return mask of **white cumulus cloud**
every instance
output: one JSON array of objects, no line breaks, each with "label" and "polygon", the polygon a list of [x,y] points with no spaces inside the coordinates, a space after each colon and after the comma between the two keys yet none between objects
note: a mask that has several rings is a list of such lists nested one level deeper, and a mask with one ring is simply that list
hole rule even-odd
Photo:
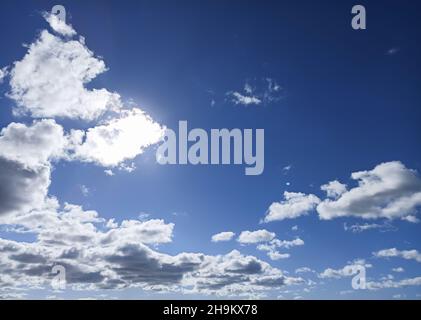
[{"label": "white cumulus cloud", "polygon": [[326,192],[328,197],[332,198],[336,198],[346,192],[346,185],[339,182],[340,181],[335,180],[333,181],[332,181],[327,184],[321,186],[321,190],[322,190]]},{"label": "white cumulus cloud", "polygon": [[280,202],[275,202],[271,204],[265,217],[263,222],[268,222],[280,220],[296,218],[300,216],[308,214],[312,210],[313,210],[320,201],[318,197],[312,194],[307,195],[303,193],[291,192],[284,192],[284,198],[286,199]]},{"label": "white cumulus cloud", "polygon": [[88,129],[86,133],[80,137],[85,140],[79,145],[75,147],[74,153],[74,157],[83,161],[93,162],[106,167],[114,167],[120,164],[126,160],[131,159],[144,152],[146,148],[162,140],[166,128],[157,123],[140,109],[134,108],[135,109],[122,111],[120,117],[112,119],[101,125]]},{"label": "white cumulus cloud", "polygon": [[233,232],[228,231],[226,232],[221,232],[213,235],[211,239],[213,243],[214,242],[229,241],[235,236],[235,233]]},{"label": "white cumulus cloud", "polygon": [[260,229],[262,230],[252,231],[242,231],[238,238],[238,242],[242,243],[243,244],[252,244],[262,242],[266,242],[271,240],[275,238],[276,234],[272,232],[270,232],[264,229]]},{"label": "white cumulus cloud", "polygon": [[120,98],[118,94],[110,92],[105,89],[86,89],[84,85],[106,70],[105,62],[97,58],[93,54],[81,41],[73,40],[65,40],[52,34],[44,29],[37,40],[29,46],[27,54],[20,61],[16,61],[10,72],[10,82],[11,90],[7,95],[17,103],[14,114],[24,114],[28,113],[32,116],[38,118],[66,117],[88,120],[94,120],[108,110],[116,110],[120,108]]},{"label": "white cumulus cloud", "polygon": [[381,258],[399,257],[408,260],[414,260],[418,262],[421,262],[421,253],[420,253],[416,250],[399,250],[395,248],[391,248],[389,249],[384,249],[374,253],[375,256]]},{"label": "white cumulus cloud", "polygon": [[20,123],[13,122],[1,130],[0,135],[0,155],[14,161],[19,162],[26,166],[31,167],[43,164],[47,164],[52,160],[64,157],[67,149],[71,143],[73,137],[65,135],[62,127],[53,120],[49,119],[45,120],[34,121],[30,126]]},{"label": "white cumulus cloud", "polygon": [[407,168],[400,161],[394,161],[377,165],[374,169],[367,171],[361,171],[352,173],[351,177],[358,182],[358,186],[342,193],[337,199],[326,199],[317,206],[317,210],[321,219],[327,220],[339,217],[350,216],[360,217],[365,219],[384,218],[392,219],[413,216],[416,212],[416,208],[421,205],[421,180],[415,171]]},{"label": "white cumulus cloud", "polygon": [[76,32],[71,25],[67,24],[66,23],[66,22],[58,18],[58,16],[53,14],[46,13],[45,12],[44,17],[50,25],[53,30],[58,33],[65,36],[72,36],[76,35]]}]

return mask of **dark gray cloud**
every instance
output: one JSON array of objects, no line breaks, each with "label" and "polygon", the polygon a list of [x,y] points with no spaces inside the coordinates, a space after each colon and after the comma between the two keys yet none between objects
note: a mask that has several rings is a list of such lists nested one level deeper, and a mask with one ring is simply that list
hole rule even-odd
[{"label": "dark gray cloud", "polygon": [[40,207],[43,203],[48,191],[48,187],[50,183],[50,168],[47,166],[40,166],[36,169],[25,168],[24,165],[17,162],[8,160],[0,156],[0,215],[2,215],[13,212],[22,212],[36,207]]},{"label": "dark gray cloud", "polygon": [[117,250],[115,254],[104,257],[106,261],[112,263],[112,268],[120,277],[124,281],[135,283],[160,284],[165,284],[178,283],[186,272],[191,272],[199,267],[201,261],[179,261],[176,259],[167,262],[159,260],[159,256],[155,257],[150,249],[142,245],[125,245]]},{"label": "dark gray cloud", "polygon": [[19,262],[29,264],[44,264],[47,262],[46,258],[40,255],[29,253],[22,253],[18,254],[10,255],[10,259]]},{"label": "dark gray cloud", "polygon": [[246,274],[254,274],[262,272],[262,266],[260,262],[256,260],[251,260],[247,261],[235,261],[230,267],[226,268],[227,273],[228,272]]}]

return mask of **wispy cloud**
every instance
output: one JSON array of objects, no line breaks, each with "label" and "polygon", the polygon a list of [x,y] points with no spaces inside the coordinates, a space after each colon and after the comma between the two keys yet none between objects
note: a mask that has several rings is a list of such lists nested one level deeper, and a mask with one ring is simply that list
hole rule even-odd
[{"label": "wispy cloud", "polygon": [[257,80],[251,81],[246,81],[242,91],[230,91],[226,93],[226,94],[230,101],[237,105],[242,105],[246,106],[253,105],[265,105],[274,102],[279,101],[282,97],[282,92],[283,88],[272,78],[265,78],[258,81]]},{"label": "wispy cloud", "polygon": [[384,258],[399,257],[408,260],[414,260],[418,262],[421,262],[421,253],[420,253],[416,250],[399,250],[395,248],[392,248],[388,249],[384,249],[373,253],[374,256],[380,258]]}]

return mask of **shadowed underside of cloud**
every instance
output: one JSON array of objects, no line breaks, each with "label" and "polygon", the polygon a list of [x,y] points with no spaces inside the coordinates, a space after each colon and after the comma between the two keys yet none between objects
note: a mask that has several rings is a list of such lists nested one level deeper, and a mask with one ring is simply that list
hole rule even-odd
[{"label": "shadowed underside of cloud", "polygon": [[50,182],[50,168],[47,166],[41,166],[35,169],[26,168],[20,163],[8,160],[0,157],[0,216],[4,214],[15,213],[29,210],[33,208],[39,208],[44,202]]},{"label": "shadowed underside of cloud", "polygon": [[164,254],[148,247],[171,242],[174,225],[157,219],[145,221],[125,220],[119,224],[101,219],[96,211],[83,209],[79,206],[65,203],[62,207],[58,200],[48,195],[52,162],[63,160],[69,161],[78,160],[92,162],[104,166],[115,167],[143,152],[145,148],[160,141],[165,129],[140,109],[136,108],[125,110],[117,93],[112,93],[105,89],[86,89],[84,85],[106,70],[104,62],[96,57],[85,45],[83,37],[74,41],[75,29],[46,14],[47,21],[58,35],[54,35],[44,30],[35,42],[29,45],[27,53],[22,60],[16,62],[10,72],[10,87],[9,97],[16,101],[15,115],[26,114],[36,118],[67,118],[87,120],[96,120],[108,112],[110,116],[85,132],[81,130],[71,130],[68,134],[54,119],[39,119],[30,124],[12,123],[0,132],[0,175],[2,183],[0,190],[0,224],[12,233],[32,233],[37,239],[31,243],[0,239],[0,288],[38,288],[50,285],[53,264],[65,267],[67,283],[81,289],[131,288],[136,287],[147,289],[214,293],[222,295],[233,295],[265,290],[300,282],[300,278],[287,277],[279,270],[252,256],[245,256],[236,251],[221,256],[211,256],[200,253],[182,253],[175,255]]},{"label": "shadowed underside of cloud", "polygon": [[62,128],[52,120],[43,120],[39,121],[35,121],[32,125],[28,126],[18,123],[12,123],[1,130],[0,135],[0,215],[4,214],[13,213],[26,212],[33,209],[42,207],[47,196],[50,179],[51,167],[50,160],[59,157],[63,157],[65,148],[68,143],[67,137],[64,136]]},{"label": "shadowed underside of cloud", "polygon": [[[22,242],[0,238],[0,294],[3,288],[43,288],[50,286],[52,266],[61,265],[66,269],[66,282],[76,289],[106,289],[141,288],[146,290],[169,291],[237,296],[278,289],[284,286],[304,283],[301,277],[292,277],[256,257],[242,254],[236,250],[220,255],[207,255],[203,253],[181,253],[172,255],[158,251],[157,246],[172,242],[174,224],[155,219],[145,221],[125,220],[120,223],[103,219],[95,210],[86,210],[75,204],[61,203],[48,193],[54,160],[84,161],[107,167],[116,167],[142,153],[144,149],[162,140],[165,127],[157,123],[139,108],[126,109],[118,94],[104,89],[88,89],[84,86],[106,70],[105,62],[96,57],[86,46],[83,37],[75,41],[76,30],[53,16],[44,15],[55,33],[44,30],[28,48],[28,53],[9,70],[1,69],[0,78],[9,77],[11,90],[7,95],[16,102],[15,115],[27,114],[35,118],[67,118],[99,122],[87,130],[66,131],[53,119],[39,119],[30,124],[11,123],[0,132],[0,225],[12,233],[29,233],[35,237],[34,242]],[[414,221],[415,208],[421,204],[421,184],[418,175],[399,162],[390,162],[379,165],[372,170],[353,173],[351,178],[358,182],[358,186],[349,190],[337,180],[321,187],[329,197],[322,201],[317,196],[290,192],[284,194],[285,199],[270,206],[265,222],[299,217],[316,209],[322,219],[346,216],[358,216],[364,218],[404,218]],[[289,257],[275,249],[304,245],[304,241],[298,238],[288,241],[275,239],[275,234],[266,230],[243,231],[237,240],[243,244],[256,244],[274,260]],[[258,104],[262,101],[273,101],[281,88],[269,78],[266,91],[258,96],[250,85],[244,88],[244,95],[233,94],[239,104]],[[382,257],[400,256],[406,259],[418,259],[418,252],[390,249],[377,254]],[[419,283],[419,279],[409,279],[398,283],[380,284],[389,287]],[[228,240],[234,238],[234,232],[215,235],[214,241]],[[324,275],[341,276],[344,270],[331,270]]]},{"label": "shadowed underside of cloud", "polygon": [[339,279],[345,277],[349,277],[355,274],[359,267],[371,268],[373,266],[372,265],[365,262],[365,260],[360,259],[348,263],[347,265],[343,267],[338,269],[328,268],[319,274],[318,275],[319,278],[326,279],[330,278]]},{"label": "shadowed underside of cloud", "polygon": [[94,211],[84,211],[81,207],[67,204],[61,210],[53,200],[42,209],[23,214],[3,217],[0,221],[3,225],[23,227],[16,232],[31,232],[37,235],[36,242],[26,243],[0,239],[0,286],[27,287],[48,286],[52,277],[51,268],[54,264],[65,266],[67,283],[85,289],[112,289],[136,287],[145,289],[226,295],[236,295],[258,291],[264,291],[290,284],[302,283],[302,278],[287,277],[283,272],[252,256],[244,256],[237,250],[225,255],[211,256],[200,253],[181,253],[173,256],[159,252],[148,247],[146,243],[154,244],[167,243],[172,239],[173,224],[167,224],[161,220],[150,220],[146,221],[128,220],[111,229],[106,227],[107,223]]},{"label": "shadowed underside of cloud", "polygon": [[271,240],[275,238],[276,234],[272,232],[270,232],[264,229],[260,229],[262,230],[252,231],[242,231],[238,238],[238,242],[242,243],[243,244],[248,244],[253,243],[266,242]]},{"label": "shadowed underside of cloud", "polygon": [[100,218],[96,211],[83,209],[79,206],[65,203],[62,207],[58,200],[48,195],[52,162],[63,160],[79,160],[109,167],[115,167],[143,152],[145,148],[160,141],[165,129],[137,107],[125,110],[119,95],[104,89],[86,89],[85,85],[106,70],[105,63],[96,57],[86,46],[83,38],[76,40],[71,38],[77,34],[73,28],[53,16],[43,15],[58,36],[43,30],[21,61],[16,61],[10,72],[10,98],[16,102],[15,115],[26,114],[36,118],[65,118],[88,120],[96,120],[108,113],[109,117],[86,131],[72,129],[69,134],[53,119],[36,120],[30,125],[12,123],[1,131],[0,138],[0,225],[7,227],[8,233],[30,233],[35,235],[35,241],[28,242],[0,239],[0,288],[42,288],[50,285],[53,264],[65,267],[67,283],[78,289],[112,289],[136,287],[146,289],[186,292],[205,292],[210,294],[233,295],[271,289],[300,282],[300,278],[287,277],[279,270],[252,256],[245,256],[236,251],[223,255],[211,256],[200,253],[165,254],[149,247],[172,242],[174,224],[155,219],[146,221],[125,220],[120,223]]}]

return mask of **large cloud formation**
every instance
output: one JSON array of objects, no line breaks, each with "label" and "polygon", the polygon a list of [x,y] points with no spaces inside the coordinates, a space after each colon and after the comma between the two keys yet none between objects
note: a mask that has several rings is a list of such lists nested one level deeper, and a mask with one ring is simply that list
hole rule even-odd
[{"label": "large cloud formation", "polygon": [[328,220],[340,217],[358,217],[364,219],[377,219],[381,218],[390,219],[402,219],[412,222],[417,222],[417,209],[421,204],[421,179],[416,171],[408,168],[398,160],[379,164],[373,170],[358,171],[351,174],[351,178],[357,182],[357,186],[348,190],[345,185],[336,180],[321,186],[321,189],[327,193],[327,198],[323,200],[312,194],[308,195],[302,193],[284,192],[285,201],[276,202],[271,205],[264,219],[265,222],[295,218],[308,214],[311,210],[316,210],[321,220]]},{"label": "large cloud formation", "polygon": [[415,171],[407,168],[400,162],[394,161],[377,165],[374,169],[366,171],[360,171],[352,173],[351,178],[358,182],[358,186],[342,193],[338,199],[333,200],[327,199],[318,205],[317,210],[321,219],[329,219],[346,216],[353,216],[367,219],[380,218],[386,218],[390,219],[410,217],[416,213],[416,207],[421,205],[421,180]]},{"label": "large cloud formation", "polygon": [[0,215],[29,210],[33,208],[40,207],[43,203],[47,193],[50,182],[50,168],[47,166],[40,166],[36,168],[27,168],[21,163],[12,161],[0,156]]},{"label": "large cloud formation", "polygon": [[65,40],[44,30],[36,41],[29,46],[28,52],[21,61],[16,61],[10,73],[10,79],[11,91],[8,96],[17,102],[17,106],[14,110],[16,114],[28,113],[34,117],[60,117],[77,118],[87,120],[94,120],[108,110],[118,110],[121,106],[119,94],[112,93],[105,89],[95,89],[89,90],[85,88],[85,84],[91,81],[98,75],[106,71],[105,63],[94,56],[92,52],[87,48],[82,40]]},{"label": "large cloud formation", "polygon": [[[142,153],[144,149],[160,140],[165,128],[138,108],[125,109],[118,94],[104,89],[86,89],[85,85],[106,70],[104,62],[95,56],[86,46],[83,38],[76,40],[72,39],[76,34],[73,27],[46,13],[45,17],[56,34],[43,30],[21,61],[17,61],[6,76],[11,78],[9,97],[16,102],[15,115],[27,114],[35,118],[66,118],[98,121],[94,127],[86,130],[71,130],[67,133],[54,119],[39,119],[30,124],[11,123],[0,132],[0,226],[9,234],[31,234],[35,239],[29,243],[0,238],[0,296],[13,296],[13,290],[49,288],[53,276],[52,267],[58,265],[65,267],[67,285],[78,290],[137,288],[150,290],[242,296],[279,288],[287,285],[303,283],[301,278],[288,276],[282,271],[255,257],[243,255],[236,250],[220,255],[210,255],[184,252],[172,255],[157,251],[158,246],[172,242],[174,225],[159,219],[145,220],[124,220],[117,223],[114,219],[106,220],[93,210],[85,210],[79,205],[63,203],[48,193],[54,162],[80,160],[108,167],[118,166]],[[107,112],[109,117],[105,120],[101,119]]]},{"label": "large cloud formation", "polygon": [[[98,120],[97,125],[86,130],[71,130],[73,145],[68,145],[67,160],[73,159],[90,162],[106,167],[125,166],[124,162],[142,154],[146,148],[161,141],[164,135],[165,127],[155,122],[152,118],[139,108],[133,107],[126,109],[120,98],[119,94],[103,89],[88,89],[84,86],[107,70],[104,61],[95,56],[87,47],[82,36],[78,41],[72,38],[77,34],[72,27],[66,24],[54,15],[44,14],[45,18],[57,35],[43,30],[35,42],[29,45],[27,54],[20,61],[16,61],[9,72],[11,90],[7,95],[17,103],[14,111],[15,115],[26,114],[36,118],[64,118],[79,119],[91,121]],[[54,138],[62,139],[63,135],[57,132],[49,135]],[[34,144],[34,147],[44,152],[49,146],[41,147]],[[28,145],[28,150],[38,152]],[[26,152],[30,157],[33,152]],[[107,119],[101,119],[107,115]]]},{"label": "large cloud formation", "polygon": [[228,295],[238,295],[277,288],[290,284],[298,284],[304,281],[300,278],[286,276],[283,272],[252,256],[245,256],[235,250],[225,255],[212,256],[199,253],[182,253],[175,255],[164,254],[150,248],[147,244],[155,245],[171,242],[174,224],[167,224],[162,220],[151,220],[147,221],[129,220],[124,221],[118,226],[106,227],[107,222],[94,211],[85,211],[79,206],[67,204],[62,208],[53,200],[42,209],[1,219],[1,223],[17,228],[15,232],[31,232],[37,235],[36,242],[24,243],[1,239],[0,244],[1,259],[0,268],[0,286],[7,285],[17,288],[23,286],[27,287],[48,286],[52,277],[51,269],[53,265],[61,265],[65,267],[67,284],[79,288],[116,289],[133,287],[154,290],[176,290],[182,292]]}]

